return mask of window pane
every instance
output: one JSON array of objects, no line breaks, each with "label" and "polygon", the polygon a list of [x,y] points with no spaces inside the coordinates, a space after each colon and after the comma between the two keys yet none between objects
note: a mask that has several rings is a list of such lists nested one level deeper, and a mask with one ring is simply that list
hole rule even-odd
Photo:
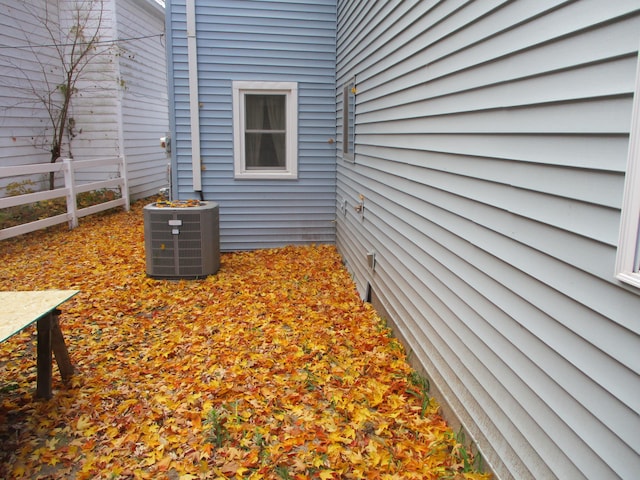
[{"label": "window pane", "polygon": [[245,94],[245,108],[246,130],[285,130],[286,126],[286,115],[285,111],[286,103],[286,96],[279,94]]},{"label": "window pane", "polygon": [[245,137],[246,169],[263,169],[267,168],[278,169],[286,169],[286,149],[285,145],[286,137],[286,133],[256,133],[246,132]]},{"label": "window pane", "polygon": [[348,153],[354,153],[355,141],[355,102],[354,85],[353,83],[349,85],[348,100],[348,108],[347,112],[348,116],[348,135],[346,140],[348,145]]},{"label": "window pane", "polygon": [[353,155],[355,144],[355,94],[354,92],[355,88],[354,83],[348,83],[343,90],[343,139],[342,148],[344,154]]}]

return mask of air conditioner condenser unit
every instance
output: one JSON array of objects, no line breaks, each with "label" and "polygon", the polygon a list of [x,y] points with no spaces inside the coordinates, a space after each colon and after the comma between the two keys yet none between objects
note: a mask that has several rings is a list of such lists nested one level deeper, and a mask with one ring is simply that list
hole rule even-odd
[{"label": "air conditioner condenser unit", "polygon": [[202,278],[216,273],[220,265],[219,212],[219,205],[214,202],[197,202],[193,203],[171,202],[159,202],[144,206],[144,222],[146,265],[146,272],[149,277],[167,279],[178,278],[191,279]]}]

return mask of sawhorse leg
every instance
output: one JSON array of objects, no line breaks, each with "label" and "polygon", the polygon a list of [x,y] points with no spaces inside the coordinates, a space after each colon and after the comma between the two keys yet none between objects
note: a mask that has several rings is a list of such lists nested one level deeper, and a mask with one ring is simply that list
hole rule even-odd
[{"label": "sawhorse leg", "polygon": [[74,368],[71,362],[61,329],[60,329],[58,316],[61,312],[57,309],[53,311],[52,320],[52,349],[61,374],[62,379],[65,383],[69,381],[74,372]]},{"label": "sawhorse leg", "polygon": [[51,340],[52,336],[52,320],[53,314],[50,312],[37,321],[37,378],[36,397],[41,398],[48,399],[52,397],[52,344]]},{"label": "sawhorse leg", "polygon": [[50,399],[52,396],[52,351],[55,356],[61,375],[63,381],[66,382],[70,379],[74,371],[59,324],[58,317],[60,311],[56,309],[44,316],[37,321],[37,377],[36,398]]}]

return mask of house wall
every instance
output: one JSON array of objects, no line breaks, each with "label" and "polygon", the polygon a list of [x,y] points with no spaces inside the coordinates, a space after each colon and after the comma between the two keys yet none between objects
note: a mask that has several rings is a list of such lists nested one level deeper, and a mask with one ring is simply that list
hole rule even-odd
[{"label": "house wall", "polygon": [[[237,250],[316,242],[332,243],[335,239],[335,147],[331,140],[335,135],[335,0],[301,1],[219,1],[195,2],[197,21],[196,27],[203,198],[220,203],[221,249]],[[234,180],[232,112],[232,84],[234,80],[299,82],[298,180]],[[177,0],[167,5],[169,50],[174,167],[174,197],[182,199],[199,197],[194,190],[192,171],[185,0]]]},{"label": "house wall", "polygon": [[[499,479],[635,478],[640,470],[640,334],[640,292],[613,279],[640,34],[640,11],[638,1],[603,2],[519,1],[427,1],[339,0],[338,5],[337,58],[338,154],[342,143],[342,86],[356,77],[356,144],[354,161],[337,156],[337,243],[363,295],[374,298],[406,345],[412,362],[426,372],[450,414],[459,420]],[[367,265],[368,252],[376,252],[375,269]]]},{"label": "house wall", "polygon": [[[96,158],[123,155],[127,156],[130,181],[130,194],[133,199],[154,194],[167,183],[166,172],[167,158],[158,141],[168,131],[168,112],[166,88],[166,58],[163,40],[160,36],[164,31],[164,10],[153,0],[105,0],[102,4],[102,13],[99,54],[89,62],[78,83],[78,93],[73,100],[70,116],[74,123],[71,142],[64,145],[63,154],[78,159]],[[50,162],[48,141],[49,121],[45,110],[35,96],[49,90],[44,81],[54,85],[62,82],[61,75],[52,74],[60,64],[52,45],[53,40],[44,28],[45,4],[49,10],[51,31],[59,37],[55,43],[63,44],[66,40],[57,34],[73,25],[73,11],[77,2],[73,0],[61,0],[57,2],[0,0],[0,39],[5,47],[0,50],[0,97],[2,113],[0,135],[0,165],[7,166]],[[78,181],[100,180],[117,174],[112,167],[79,173]],[[52,65],[45,79],[41,68]],[[118,45],[106,43],[112,40],[122,40]]]},{"label": "house wall", "polygon": [[[72,100],[69,116],[73,121],[75,126],[70,139],[69,152],[72,158],[83,159],[118,156],[126,153],[123,147],[121,126],[122,92],[118,80],[120,75],[117,55],[119,50],[117,45],[110,43],[118,38],[117,31],[116,0],[105,0],[99,5],[94,5],[92,11],[88,13],[83,12],[82,16],[91,15],[94,20],[88,24],[92,34],[99,25],[99,40],[93,58],[86,62],[82,73],[78,78],[77,86],[78,92]],[[90,8],[90,3],[79,4],[76,0],[59,0],[61,9],[61,23],[66,32],[77,23],[76,7]],[[96,181],[115,176],[116,167],[105,167],[77,173],[75,178],[80,182]]]},{"label": "house wall", "polygon": [[117,0],[117,17],[118,39],[132,39],[119,44],[122,50],[119,60],[120,78],[122,82],[122,119],[124,146],[128,167],[130,192],[133,199],[156,195],[160,188],[168,186],[167,167],[170,160],[165,151],[160,148],[160,138],[166,135],[169,129],[166,58],[166,37],[162,36],[165,30],[164,9],[153,0],[143,2],[132,0]]},{"label": "house wall", "polygon": [[[55,60],[53,52],[47,49],[36,50],[38,57],[28,48],[31,43],[48,44],[52,41],[36,19],[44,15],[46,2],[42,0],[26,4],[12,0],[0,0],[0,88],[0,166],[19,165],[48,162],[51,158],[45,143],[45,129],[48,121],[46,112],[33,93],[44,89],[41,65]],[[57,5],[50,5],[52,18],[58,19]],[[0,196],[4,185],[0,179]],[[41,178],[34,178],[34,182],[40,182]]]},{"label": "house wall", "polygon": [[[103,2],[103,12],[101,41],[117,40],[117,44],[111,45],[89,65],[80,88],[84,95],[74,100],[73,111],[79,133],[72,141],[73,158],[93,158],[122,155],[126,156],[130,196],[134,199],[156,195],[161,187],[168,186],[167,172],[168,156],[160,146],[160,137],[165,136],[169,128],[168,115],[166,61],[164,30],[164,10],[153,0],[136,1],[132,0],[112,0]],[[112,170],[87,172],[82,176],[82,180],[93,180],[98,176],[112,176],[116,173]]]}]

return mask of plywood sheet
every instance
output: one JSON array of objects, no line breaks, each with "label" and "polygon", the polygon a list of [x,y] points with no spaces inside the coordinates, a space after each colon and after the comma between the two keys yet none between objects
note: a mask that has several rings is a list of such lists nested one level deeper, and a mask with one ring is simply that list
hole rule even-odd
[{"label": "plywood sheet", "polygon": [[0,342],[5,340],[37,320],[79,292],[78,290],[47,290],[43,291],[8,291],[0,292]]}]

